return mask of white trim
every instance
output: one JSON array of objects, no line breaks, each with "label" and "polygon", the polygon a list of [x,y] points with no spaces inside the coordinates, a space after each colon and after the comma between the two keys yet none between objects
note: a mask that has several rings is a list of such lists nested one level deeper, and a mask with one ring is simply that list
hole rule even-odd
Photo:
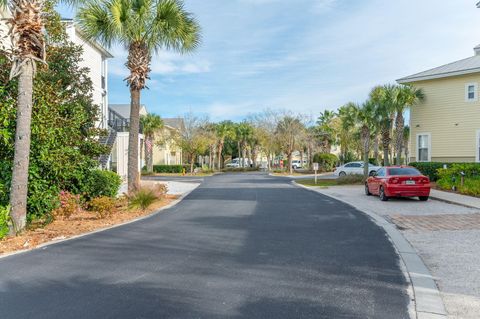
[{"label": "white trim", "polygon": [[476,157],[476,162],[480,162],[480,130],[479,128],[476,132],[476,151],[475,149]]},{"label": "white trim", "polygon": [[[470,83],[466,83],[465,86],[465,101],[468,102],[474,102],[478,101],[478,83],[474,82]],[[469,98],[469,88],[473,86],[474,88],[474,98],[472,99]]]},{"label": "white trim", "polygon": [[426,161],[420,161],[419,156],[419,137],[422,136],[428,136],[428,159],[426,162],[431,162],[432,149],[431,145],[432,141],[431,137],[431,133],[427,132],[423,132],[425,133],[420,133],[416,134],[416,144],[415,142],[416,150],[416,161],[419,162],[424,162]]}]

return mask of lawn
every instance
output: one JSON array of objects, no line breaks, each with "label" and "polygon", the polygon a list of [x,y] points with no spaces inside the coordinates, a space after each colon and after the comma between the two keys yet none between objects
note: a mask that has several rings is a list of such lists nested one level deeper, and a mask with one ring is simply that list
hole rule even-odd
[{"label": "lawn", "polygon": [[300,180],[296,180],[297,183],[306,186],[315,186],[324,187],[335,186],[339,185],[336,180],[318,179],[316,185],[314,179],[304,179]]}]

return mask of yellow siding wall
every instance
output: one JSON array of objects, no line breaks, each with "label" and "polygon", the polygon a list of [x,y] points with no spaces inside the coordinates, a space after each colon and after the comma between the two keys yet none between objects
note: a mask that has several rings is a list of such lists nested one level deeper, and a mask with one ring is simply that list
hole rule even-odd
[{"label": "yellow siding wall", "polygon": [[416,161],[417,133],[431,133],[431,160],[450,162],[454,161],[467,162],[472,162],[476,160],[477,145],[476,136],[477,132],[480,128],[480,99],[474,102],[466,102],[465,87],[467,83],[477,83],[480,87],[480,74],[461,76],[448,78],[424,81],[413,83],[417,88],[422,88],[426,97],[424,102],[411,108],[410,126],[411,130],[410,152],[412,161]]},{"label": "yellow siding wall", "polygon": [[[169,138],[171,139],[167,139],[166,143],[160,147],[156,144],[154,145],[153,152],[153,165],[178,165],[182,164],[182,149],[177,146],[173,138]],[[158,135],[169,136],[174,133],[168,128],[164,128],[164,131]]]}]

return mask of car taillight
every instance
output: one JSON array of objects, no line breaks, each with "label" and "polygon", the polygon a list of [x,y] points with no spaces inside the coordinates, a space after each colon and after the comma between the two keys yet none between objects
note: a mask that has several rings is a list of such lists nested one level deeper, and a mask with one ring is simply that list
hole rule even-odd
[{"label": "car taillight", "polygon": [[399,183],[399,179],[397,178],[390,178],[389,181],[389,183],[394,184],[398,184]]},{"label": "car taillight", "polygon": [[431,181],[427,178],[422,178],[420,181],[420,183],[425,184],[427,184]]}]

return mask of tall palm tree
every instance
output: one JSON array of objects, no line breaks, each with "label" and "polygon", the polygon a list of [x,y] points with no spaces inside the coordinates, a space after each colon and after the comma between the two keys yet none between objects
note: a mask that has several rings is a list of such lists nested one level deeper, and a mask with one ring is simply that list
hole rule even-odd
[{"label": "tall palm tree", "polygon": [[397,89],[395,85],[376,86],[371,92],[370,95],[370,100],[375,104],[376,114],[378,116],[380,128],[381,142],[383,150],[384,162],[384,166],[388,166],[390,164],[389,160],[391,139],[393,124],[393,120],[395,113],[395,97]]},{"label": "tall palm tree", "polygon": [[139,187],[138,156],[139,115],[141,91],[146,88],[146,82],[149,77],[152,55],[162,49],[170,49],[182,53],[190,52],[199,45],[200,37],[200,27],[191,14],[186,11],[182,1],[178,0],[105,0],[101,1],[90,1],[81,7],[77,15],[82,31],[88,39],[97,40],[107,47],[111,47],[115,42],[122,45],[129,51],[126,65],[130,73],[126,80],[130,90],[131,100],[129,145],[128,168],[128,192],[136,191]]},{"label": "tall palm tree", "polygon": [[352,129],[354,128],[356,121],[356,114],[357,104],[351,102],[339,108],[338,113],[339,125],[338,132],[338,136],[339,142],[341,149],[341,161],[345,163],[349,149],[350,140],[352,136]]},{"label": "tall palm tree", "polygon": [[332,126],[333,119],[338,115],[334,111],[326,110],[321,113],[317,121],[317,125],[318,135],[320,138],[322,145],[322,151],[325,153],[331,153],[331,146],[334,141],[334,130]]},{"label": "tall palm tree", "polygon": [[377,122],[375,111],[375,105],[372,101],[368,100],[362,106],[357,108],[356,117],[358,123],[360,127],[361,136],[363,147],[364,175],[367,179],[369,172],[369,160],[370,144],[373,130]]},{"label": "tall palm tree", "polygon": [[297,149],[300,137],[305,129],[305,126],[302,122],[300,118],[290,115],[286,115],[278,122],[277,127],[276,135],[277,135],[281,150],[287,155],[288,159],[289,170],[290,174],[293,174],[292,158],[293,152]]},{"label": "tall palm tree", "polygon": [[[45,63],[46,55],[44,29],[44,0],[0,0],[0,9],[9,9],[11,16],[7,22],[10,26],[9,36],[11,41],[8,53],[13,62],[10,77],[13,78],[18,77],[18,88],[16,130],[10,197],[11,215],[14,233],[24,229],[26,225],[26,217],[28,182],[29,161],[31,138],[31,122],[33,102],[33,84],[37,63]],[[74,4],[81,1],[69,0],[63,2],[69,4]]]},{"label": "tall palm tree", "polygon": [[148,114],[140,118],[141,125],[143,129],[143,133],[145,138],[145,158],[146,162],[147,172],[152,173],[153,171],[153,149],[156,135],[159,130],[163,129],[164,123],[162,119],[159,115],[153,114]]},{"label": "tall palm tree", "polygon": [[404,115],[405,111],[409,108],[424,100],[425,96],[422,90],[414,87],[410,85],[397,86],[395,96],[395,101],[394,105],[396,114],[395,123],[395,140],[396,162],[397,165],[401,165],[402,148],[404,144],[404,128],[405,124]]},{"label": "tall palm tree", "polygon": [[247,155],[247,149],[249,145],[248,143],[251,138],[253,134],[253,130],[252,126],[248,123],[246,122],[242,122],[236,126],[236,136],[238,141],[240,158],[241,158],[241,167],[245,167],[246,163],[245,162]]},{"label": "tall palm tree", "polygon": [[222,169],[222,156],[223,150],[225,143],[225,139],[229,138],[233,139],[235,137],[235,133],[234,124],[230,121],[224,121],[217,124],[215,130],[216,128],[216,134],[218,142],[218,148],[217,146],[218,156],[218,169]]},{"label": "tall palm tree", "polygon": [[406,162],[407,165],[409,162],[409,150],[410,132],[410,128],[408,125],[404,127],[403,132],[403,145]]}]

